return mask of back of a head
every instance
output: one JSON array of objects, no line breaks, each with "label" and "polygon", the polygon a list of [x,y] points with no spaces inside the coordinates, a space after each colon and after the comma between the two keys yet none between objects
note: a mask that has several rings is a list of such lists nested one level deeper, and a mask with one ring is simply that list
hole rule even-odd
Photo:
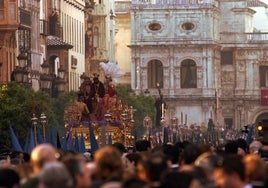
[{"label": "back of a head", "polygon": [[251,153],[258,154],[260,150],[262,147],[262,143],[259,141],[255,140],[251,142],[249,146],[249,152]]},{"label": "back of a head", "polygon": [[44,165],[44,164],[48,162],[55,161],[57,160],[57,151],[51,144],[45,143],[39,145],[34,148],[31,154],[31,158],[30,161],[34,171],[34,173],[38,173]]},{"label": "back of a head", "polygon": [[168,173],[164,175],[162,182],[162,188],[183,188],[190,187],[191,183],[191,182],[193,178],[190,174],[184,172],[172,171],[173,172],[168,172]]},{"label": "back of a head", "polygon": [[149,181],[153,182],[158,181],[159,181],[162,175],[168,170],[167,161],[167,157],[162,153],[157,152],[150,154],[150,155],[148,159],[147,163],[145,166],[146,173]]},{"label": "back of a head", "polygon": [[68,170],[70,174],[73,179],[75,185],[77,183],[76,180],[76,176],[84,174],[84,172],[86,164],[86,158],[81,154],[68,154],[62,158],[62,162],[66,167]]},{"label": "back of a head", "polygon": [[233,141],[228,141],[225,145],[225,152],[228,153],[237,154],[238,150],[238,146],[237,142],[232,140]]},{"label": "back of a head", "polygon": [[111,145],[114,146],[116,149],[120,150],[119,151],[122,155],[126,152],[127,152],[126,148],[125,148],[124,144],[123,144],[120,142],[116,142]]},{"label": "back of a head", "polygon": [[95,152],[94,157],[94,161],[96,164],[96,178],[99,179],[103,180],[107,180],[115,178],[121,178],[123,171],[123,164],[121,156],[121,153],[115,147],[108,145],[106,146],[101,148]]},{"label": "back of a head", "polygon": [[150,141],[146,140],[139,140],[135,142],[135,147],[137,152],[147,151],[151,148],[151,144]]},{"label": "back of a head", "polygon": [[186,146],[182,153],[181,158],[181,159],[184,163],[185,164],[190,164],[194,163],[194,162],[201,153],[201,152],[197,145],[193,144],[190,144]]},{"label": "back of a head", "polygon": [[216,168],[221,168],[225,173],[226,174],[230,175],[234,173],[236,173],[238,178],[242,181],[245,181],[245,166],[242,159],[243,159],[243,157],[239,155],[235,154],[227,154],[223,156],[222,163],[218,162],[218,164],[221,164]]},{"label": "back of a head", "polygon": [[65,188],[73,188],[73,180],[66,167],[62,163],[58,162],[50,162],[44,165],[44,166],[40,172],[39,176],[40,184],[42,188],[56,188],[60,187]]},{"label": "back of a head", "polygon": [[12,188],[16,186],[18,187],[20,182],[20,178],[18,173],[14,170],[9,168],[1,168],[0,171],[0,187],[3,188]]}]

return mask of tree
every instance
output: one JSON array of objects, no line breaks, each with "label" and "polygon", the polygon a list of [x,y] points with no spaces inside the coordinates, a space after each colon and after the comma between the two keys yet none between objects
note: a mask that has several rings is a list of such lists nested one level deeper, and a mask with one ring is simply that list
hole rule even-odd
[{"label": "tree", "polygon": [[8,126],[11,125],[19,140],[21,145],[24,145],[27,135],[32,127],[32,123],[31,119],[34,113],[36,117],[40,117],[41,113],[44,112],[48,119],[48,125],[53,125],[61,134],[64,129],[63,116],[65,106],[68,105],[72,100],[76,92],[62,94],[57,98],[51,98],[46,92],[40,91],[35,91],[20,84],[13,82],[8,83],[0,85],[0,146],[10,148],[11,142]]},{"label": "tree", "polygon": [[154,123],[155,121],[155,109],[154,102],[155,102],[154,98],[150,96],[146,96],[143,94],[135,95],[131,89],[130,85],[120,85],[120,84],[116,86],[116,88],[118,97],[128,105],[133,107],[135,109],[134,116],[134,127],[133,134],[135,134],[138,138],[144,133],[145,129],[143,126],[143,121],[144,117],[148,115],[152,120]]}]

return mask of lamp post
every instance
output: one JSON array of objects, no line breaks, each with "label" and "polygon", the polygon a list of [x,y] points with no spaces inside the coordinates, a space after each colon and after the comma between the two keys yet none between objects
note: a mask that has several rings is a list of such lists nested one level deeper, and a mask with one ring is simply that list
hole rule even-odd
[{"label": "lamp post", "polygon": [[65,75],[65,69],[62,67],[61,66],[58,70],[58,76],[56,80],[56,86],[59,92],[64,92],[65,90],[65,79],[64,81]]},{"label": "lamp post", "polygon": [[49,73],[49,62],[48,64],[45,60],[44,62],[41,66],[42,68],[43,74],[40,75],[40,86],[42,90],[50,93],[50,90],[52,82],[52,78]]},{"label": "lamp post", "polygon": [[40,122],[42,126],[43,132],[43,137],[45,143],[46,141],[46,132],[47,118],[44,112],[42,112],[40,116]]},{"label": "lamp post", "polygon": [[34,140],[36,146],[38,144],[37,137],[37,131],[38,119],[35,114],[34,112],[33,115],[31,119],[32,120],[32,124],[34,131]]},{"label": "lamp post", "polygon": [[29,71],[27,69],[27,54],[25,51],[24,53],[20,53],[17,58],[19,65],[17,66],[16,67],[12,73],[12,79],[17,82],[20,83],[21,83],[25,84],[25,86],[27,85],[29,81],[28,79]]}]

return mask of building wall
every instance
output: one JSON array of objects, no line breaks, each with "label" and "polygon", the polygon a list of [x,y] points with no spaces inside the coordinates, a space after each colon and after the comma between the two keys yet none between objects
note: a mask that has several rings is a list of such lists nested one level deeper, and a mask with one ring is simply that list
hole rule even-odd
[{"label": "building wall", "polygon": [[69,84],[68,82],[69,87],[69,91],[78,91],[80,84],[80,77],[85,70],[85,33],[84,12],[83,12],[85,4],[83,0],[75,1],[61,0],[61,24],[63,28],[63,40],[69,44],[73,45],[73,48],[69,50],[68,64]]},{"label": "building wall", "polygon": [[130,73],[131,75],[131,49],[127,46],[130,44],[131,40],[131,34],[130,13],[130,8],[131,2],[129,1],[116,1],[116,8],[115,12],[116,16],[115,21],[116,19],[116,25],[115,47],[116,49],[115,58],[118,65],[124,73],[125,75],[122,77],[118,79],[118,83],[126,83],[130,84],[131,80]]},{"label": "building wall", "polygon": [[[251,124],[258,120],[260,115],[266,113],[266,107],[260,105],[260,93],[259,66],[266,65],[266,61],[263,61],[263,57],[267,53],[268,41],[264,36],[257,36],[248,34],[254,31],[253,19],[255,11],[249,7],[246,1],[218,1],[214,0],[198,1],[177,1],[166,3],[159,1],[144,2],[138,1],[132,1],[131,18],[131,26],[132,30],[131,35],[132,79],[132,87],[137,94],[149,89],[151,96],[158,97],[158,89],[152,80],[160,82],[161,90],[169,106],[165,116],[167,124],[172,117],[178,117],[180,122],[189,125],[195,124],[198,125],[206,124],[211,117],[218,127],[225,127],[228,118],[232,120],[231,126],[238,129],[243,127],[244,125]],[[195,68],[195,74],[188,78],[196,77],[196,85],[185,88],[182,84],[185,79],[183,69],[187,62],[194,62]],[[159,62],[162,67],[160,72],[154,73],[152,67],[155,62]],[[222,58],[226,52],[232,53],[232,58],[225,64]]]}]

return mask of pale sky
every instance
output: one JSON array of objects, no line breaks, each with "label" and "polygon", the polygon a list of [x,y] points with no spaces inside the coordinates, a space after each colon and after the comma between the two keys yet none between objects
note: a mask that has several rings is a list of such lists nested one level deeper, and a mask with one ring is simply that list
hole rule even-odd
[{"label": "pale sky", "polygon": [[[262,32],[268,32],[268,8],[266,9],[262,7],[255,7],[253,8],[256,12],[255,16],[254,14],[253,23],[254,27]],[[268,0],[259,0],[267,4],[268,6]]]}]

